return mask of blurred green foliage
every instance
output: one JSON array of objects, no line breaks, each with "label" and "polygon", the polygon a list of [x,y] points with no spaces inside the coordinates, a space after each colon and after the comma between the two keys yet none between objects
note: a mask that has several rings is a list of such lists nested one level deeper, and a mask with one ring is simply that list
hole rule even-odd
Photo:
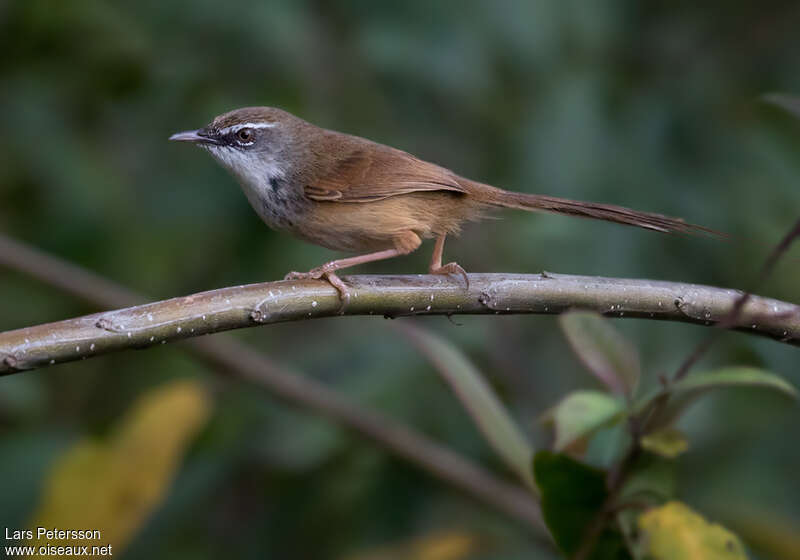
[{"label": "blurred green foliage", "polygon": [[[205,125],[215,114],[243,105],[277,105],[320,125],[388,143],[481,180],[511,189],[609,202],[676,215],[734,234],[730,242],[668,236],[568,218],[514,213],[469,229],[446,248],[447,256],[473,271],[557,272],[659,278],[747,288],[770,247],[796,219],[800,205],[800,126],[790,116],[757,100],[765,91],[799,92],[800,11],[792,1],[722,3],[544,0],[370,2],[366,0],[187,1],[13,0],[0,3],[0,229],[157,298],[269,279],[320,264],[332,253],[269,231],[252,212],[232,179],[204,153],[165,141],[172,132]],[[491,538],[476,558],[548,557],[516,526],[334,426],[243,387],[224,384],[218,393],[215,417],[191,450],[168,498],[128,549],[126,558],[334,558],[438,531],[463,530]],[[139,394],[166,378],[211,375],[175,348],[165,347],[138,353],[126,353],[0,379],[0,526],[20,527],[34,509],[44,474],[55,456],[87,433],[103,434]],[[269,354],[503,472],[457,402],[414,349],[374,318],[351,318],[272,326],[237,334]],[[680,425],[693,442],[678,474],[681,499],[724,523],[728,511],[764,510],[788,522],[800,519],[799,448],[785,443],[800,421],[800,410],[777,395],[733,391],[702,402]],[[548,443],[533,421],[546,407],[584,383],[584,375],[551,317],[505,317],[423,320],[470,353],[539,448]],[[0,271],[0,331],[90,312],[90,308],[13,272]],[[623,320],[617,324],[641,351],[644,372],[672,371],[703,333],[702,327]],[[726,334],[706,359],[705,367],[736,363],[776,371],[799,385],[796,349],[741,334]],[[796,249],[783,260],[761,293],[797,301],[800,260]],[[385,272],[422,272],[428,247],[415,255],[364,269]]]},{"label": "blurred green foliage", "polygon": [[[642,398],[635,393],[640,376],[638,352],[611,324],[609,319],[587,311],[570,311],[559,316],[559,323],[572,348],[592,375],[604,384],[608,393],[597,391],[573,391],[545,415],[545,422],[553,425],[555,453],[547,450],[536,452],[531,466],[540,493],[542,513],[551,535],[566,557],[593,560],[655,559],[676,560],[695,558],[715,560],[748,558],[737,537],[718,525],[710,525],[683,503],[674,500],[676,491],[674,474],[680,464],[672,461],[690,449],[684,433],[675,427],[691,404],[721,388],[752,388],[771,389],[796,398],[797,390],[778,375],[748,367],[731,367],[709,372],[691,372],[689,366],[682,366],[674,374],[661,376],[658,390]],[[625,444],[617,445],[606,436],[613,430]],[[596,464],[607,466],[606,471],[595,468]],[[794,542],[784,539],[787,550]],[[624,403],[618,399],[621,392],[625,395]]]}]

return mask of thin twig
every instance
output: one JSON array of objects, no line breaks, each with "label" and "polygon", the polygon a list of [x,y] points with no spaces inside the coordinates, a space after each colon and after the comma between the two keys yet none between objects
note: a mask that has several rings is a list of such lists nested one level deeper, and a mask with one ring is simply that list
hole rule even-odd
[{"label": "thin twig", "polygon": [[[395,455],[477,500],[533,528],[538,537],[548,539],[538,504],[524,488],[498,480],[483,469],[443,446],[395,421],[352,403],[324,385],[282,367],[227,336],[219,336],[191,340],[180,348],[188,350],[222,374],[254,384],[295,406],[321,415],[372,441],[381,448]],[[142,297],[100,276],[0,234],[0,264],[21,271],[99,307],[113,307],[133,304],[143,301]]]},{"label": "thin twig", "polygon": [[759,288],[766,282],[780,258],[786,253],[792,244],[800,235],[800,218],[795,224],[771,251],[760,271],[752,290],[743,293],[735,302],[729,313],[715,325],[718,329],[699,344],[694,349],[680,365],[672,378],[672,382],[680,381],[688,374],[690,370],[710,348],[716,341],[724,329],[737,325],[747,303],[753,297],[752,292]]}]

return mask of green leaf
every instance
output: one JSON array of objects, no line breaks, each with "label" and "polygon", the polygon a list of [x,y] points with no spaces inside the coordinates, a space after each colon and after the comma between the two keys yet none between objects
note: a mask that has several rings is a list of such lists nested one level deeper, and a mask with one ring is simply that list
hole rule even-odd
[{"label": "green leaf", "polygon": [[[631,442],[627,422],[621,421],[603,427],[592,434],[590,439],[586,440],[586,448],[581,460],[589,464],[606,469],[611,468],[628,448]],[[572,450],[573,446],[568,449]]]},{"label": "green leaf", "polygon": [[562,328],[571,346],[588,370],[615,392],[629,396],[633,395],[639,382],[640,372],[639,355],[631,343],[626,339],[605,319],[597,313],[582,311],[570,311],[560,316],[559,320]]},{"label": "green leaf", "polygon": [[533,492],[537,491],[530,469],[530,463],[534,453],[534,448],[520,430],[494,392],[479,371],[457,347],[429,331],[403,324],[400,329],[431,362],[442,377],[450,386],[475,422],[487,441],[504,462],[510,467]]},{"label": "green leaf", "polygon": [[753,367],[735,366],[690,375],[673,385],[673,390],[677,392],[700,392],[719,387],[738,386],[753,386],[774,389],[792,397],[797,397],[797,391],[792,385],[776,374]]},{"label": "green leaf", "polygon": [[777,93],[763,95],[762,99],[767,102],[781,108],[794,115],[795,117],[800,118],[800,97]]},{"label": "green leaf", "polygon": [[666,458],[671,459],[676,457],[688,450],[689,446],[688,442],[684,434],[680,431],[674,428],[665,428],[642,437],[641,442],[642,449]]},{"label": "green leaf", "polygon": [[562,451],[575,441],[591,435],[598,430],[624,417],[624,405],[612,396],[599,391],[577,391],[568,395],[547,414],[546,419],[553,422],[555,430],[555,451]]},{"label": "green leaf", "polygon": [[744,548],[738,537],[720,525],[709,523],[699,515],[680,502],[672,501],[658,508],[652,509],[639,517],[638,524],[641,534],[641,543],[645,553],[656,559],[691,560],[701,558],[705,560],[742,560],[747,558]]},{"label": "green leaf", "polygon": [[[534,458],[533,469],[536,482],[540,490],[543,517],[558,547],[568,557],[574,556],[582,547],[586,538],[591,532],[591,526],[602,512],[608,497],[604,471],[585,465],[563,454],[559,454],[544,450],[537,453]],[[600,528],[590,554],[584,556],[588,560],[623,559],[630,558],[621,533],[609,517],[608,523]]]},{"label": "green leaf", "polygon": [[[658,429],[670,424],[690,405],[699,397],[712,389],[730,387],[757,387],[775,390],[791,397],[797,397],[797,390],[790,384],[776,374],[756,368],[740,366],[733,366],[711,371],[693,374],[688,376],[671,386],[669,390],[671,397],[667,406],[659,417],[652,422],[653,429]],[[640,400],[634,407],[634,413],[639,414],[648,407],[654,399],[664,394],[662,389]]]}]

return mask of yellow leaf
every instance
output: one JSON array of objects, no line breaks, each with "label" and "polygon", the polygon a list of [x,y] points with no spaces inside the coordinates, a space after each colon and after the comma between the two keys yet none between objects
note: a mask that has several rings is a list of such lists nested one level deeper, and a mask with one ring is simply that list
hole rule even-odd
[{"label": "yellow leaf", "polygon": [[650,510],[639,517],[638,521],[644,551],[655,560],[742,560],[747,558],[744,548],[737,536],[718,524],[710,524],[702,517],[680,502],[672,501],[660,507]]},{"label": "yellow leaf", "polygon": [[476,553],[480,539],[476,536],[468,533],[456,531],[446,531],[425,536],[382,547],[368,552],[353,555],[347,560],[462,560]]},{"label": "yellow leaf", "polygon": [[671,459],[676,457],[688,450],[689,446],[688,442],[682,432],[674,428],[667,428],[652,433],[645,436],[641,439],[641,444],[642,448],[652,453]]},{"label": "yellow leaf", "polygon": [[[194,381],[182,380],[166,384],[141,397],[126,414],[116,431],[108,441],[99,442],[86,439],[76,444],[57,459],[44,486],[42,500],[31,522],[32,536],[25,545],[39,547],[87,547],[91,556],[94,547],[109,547],[107,555],[99,548],[95,549],[95,556],[119,555],[135,533],[165,494],[187,446],[207,419],[210,411],[209,399],[201,384]],[[75,557],[75,550],[48,549],[33,557],[61,558]],[[53,529],[72,531],[92,531],[87,535],[47,533],[42,531]]]}]

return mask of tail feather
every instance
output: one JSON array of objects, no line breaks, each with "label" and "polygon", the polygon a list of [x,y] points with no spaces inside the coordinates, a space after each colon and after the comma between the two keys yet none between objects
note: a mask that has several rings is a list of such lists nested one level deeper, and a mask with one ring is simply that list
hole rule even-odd
[{"label": "tail feather", "polygon": [[689,223],[682,219],[659,214],[639,211],[615,205],[579,201],[543,195],[512,192],[491,187],[487,190],[488,185],[480,185],[483,202],[489,205],[531,211],[541,211],[575,216],[618,223],[666,233],[702,234],[725,237],[725,234],[706,227]]}]

